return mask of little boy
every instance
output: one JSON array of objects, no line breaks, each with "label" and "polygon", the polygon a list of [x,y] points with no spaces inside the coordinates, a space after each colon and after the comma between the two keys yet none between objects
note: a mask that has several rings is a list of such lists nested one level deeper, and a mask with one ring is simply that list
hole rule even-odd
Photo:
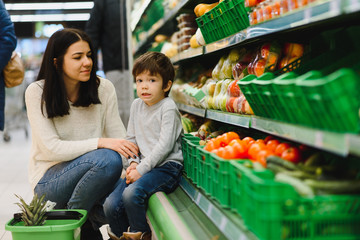
[{"label": "little boy", "polygon": [[175,190],[181,179],[183,158],[181,148],[182,127],[180,114],[174,101],[168,95],[171,88],[175,73],[172,63],[164,54],[156,52],[146,52],[135,61],[132,73],[135,79],[138,98],[132,103],[127,133],[127,139],[137,144],[140,151],[139,158],[133,158],[122,161],[126,172],[126,179],[120,179],[116,188],[105,201],[104,210],[110,226],[108,230],[111,239],[151,239],[151,231],[146,219],[146,212],[147,202],[151,195],[159,191],[169,193]]}]

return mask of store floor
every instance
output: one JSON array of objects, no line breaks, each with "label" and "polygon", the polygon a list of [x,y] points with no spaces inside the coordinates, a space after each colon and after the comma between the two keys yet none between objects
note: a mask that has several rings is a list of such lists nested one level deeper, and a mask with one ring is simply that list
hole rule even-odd
[{"label": "store floor", "polygon": [[[12,240],[11,232],[5,230],[5,225],[12,217],[14,213],[19,211],[18,206],[14,204],[19,201],[14,194],[21,195],[27,203],[32,199],[33,195],[30,185],[28,182],[28,159],[30,151],[31,139],[30,127],[29,130],[29,138],[25,138],[25,132],[23,129],[13,130],[9,132],[11,139],[9,142],[4,142],[2,132],[0,132],[0,163],[1,161],[0,171],[0,240]],[[104,240],[108,238],[105,227],[101,228]]]}]

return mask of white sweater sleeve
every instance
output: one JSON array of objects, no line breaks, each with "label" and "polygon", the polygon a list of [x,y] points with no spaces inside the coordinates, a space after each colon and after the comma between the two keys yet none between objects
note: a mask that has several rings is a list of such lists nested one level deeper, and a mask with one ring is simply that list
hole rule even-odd
[{"label": "white sweater sleeve", "polygon": [[[28,117],[31,126],[33,146],[33,153],[37,160],[52,161],[68,161],[97,148],[98,138],[93,138],[78,140],[64,140],[59,137],[53,119],[47,119],[45,107],[44,110],[44,116],[41,110],[41,104],[42,86],[37,82],[33,82],[27,89],[25,93],[25,99]],[[74,126],[67,126],[70,128]]]}]

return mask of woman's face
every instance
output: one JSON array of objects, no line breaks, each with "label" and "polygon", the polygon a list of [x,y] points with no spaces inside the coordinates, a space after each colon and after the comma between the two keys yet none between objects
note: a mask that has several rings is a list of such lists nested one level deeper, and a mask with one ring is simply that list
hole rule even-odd
[{"label": "woman's face", "polygon": [[88,42],[80,40],[80,41],[73,43],[67,50],[64,56],[63,67],[63,76],[65,83],[73,83],[85,82],[89,80],[91,71],[93,64],[91,57],[91,51]]}]

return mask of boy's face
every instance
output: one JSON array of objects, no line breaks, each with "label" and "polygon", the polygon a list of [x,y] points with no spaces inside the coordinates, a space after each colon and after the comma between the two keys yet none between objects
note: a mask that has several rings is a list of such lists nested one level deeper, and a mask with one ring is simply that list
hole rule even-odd
[{"label": "boy's face", "polygon": [[160,101],[165,98],[165,92],[169,91],[170,88],[172,83],[173,82],[169,81],[168,86],[164,89],[162,89],[163,81],[161,75],[157,74],[154,76],[150,75],[150,71],[146,71],[136,76],[136,83],[137,93],[138,97],[144,101],[148,106],[152,106]]}]

